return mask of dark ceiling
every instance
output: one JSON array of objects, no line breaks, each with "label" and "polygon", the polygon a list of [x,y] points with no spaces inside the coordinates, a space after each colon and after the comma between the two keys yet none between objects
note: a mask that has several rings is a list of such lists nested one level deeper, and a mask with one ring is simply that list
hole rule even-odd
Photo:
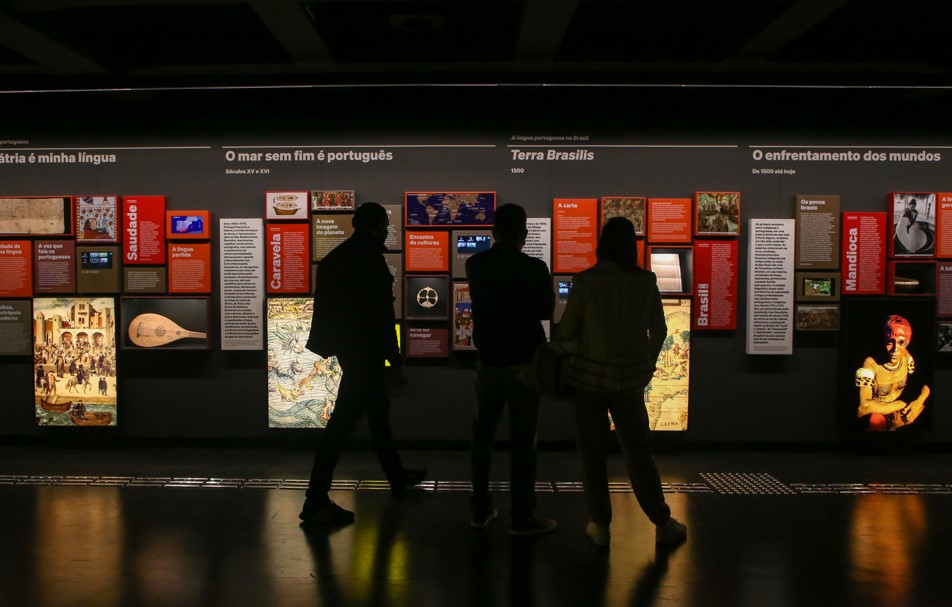
[{"label": "dark ceiling", "polygon": [[946,40],[952,19],[952,2],[929,0],[391,0],[25,0],[0,0],[0,90],[136,87],[246,86],[344,84],[566,83],[917,86],[952,86],[952,45]]}]

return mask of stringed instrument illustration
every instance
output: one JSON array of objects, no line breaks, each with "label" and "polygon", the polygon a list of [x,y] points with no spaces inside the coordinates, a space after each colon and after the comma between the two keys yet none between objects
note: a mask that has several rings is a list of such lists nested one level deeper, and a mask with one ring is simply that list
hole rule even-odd
[{"label": "stringed instrument illustration", "polygon": [[148,348],[162,346],[186,338],[206,339],[206,333],[191,331],[184,329],[168,318],[154,313],[144,313],[135,317],[129,324],[128,337],[135,345]]}]

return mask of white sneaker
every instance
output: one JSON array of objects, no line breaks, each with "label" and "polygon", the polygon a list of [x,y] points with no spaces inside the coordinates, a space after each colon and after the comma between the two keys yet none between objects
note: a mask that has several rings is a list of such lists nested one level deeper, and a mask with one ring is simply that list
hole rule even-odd
[{"label": "white sneaker", "polygon": [[609,526],[591,522],[586,525],[585,531],[586,535],[591,539],[596,546],[603,547],[609,547],[611,535]]},{"label": "white sneaker", "polygon": [[661,544],[673,544],[678,543],[687,539],[687,533],[686,526],[671,516],[665,523],[656,526],[656,543]]}]

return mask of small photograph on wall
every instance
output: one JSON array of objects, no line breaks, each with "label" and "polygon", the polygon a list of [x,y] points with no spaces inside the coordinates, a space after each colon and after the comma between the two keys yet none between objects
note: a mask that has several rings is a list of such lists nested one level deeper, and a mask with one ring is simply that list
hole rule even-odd
[{"label": "small photograph on wall", "polygon": [[0,197],[0,236],[16,235],[31,235],[44,236],[73,234],[73,198],[69,196],[39,196],[35,197]]},{"label": "small photograph on wall", "polygon": [[311,190],[311,211],[353,211],[355,208],[355,192],[352,190]]},{"label": "small photograph on wall", "polygon": [[601,225],[603,226],[610,218],[617,217],[622,217],[628,219],[635,227],[636,234],[641,236],[645,235],[645,221],[646,197],[603,197],[601,200]]},{"label": "small photograph on wall", "polygon": [[127,297],[121,299],[122,324],[121,347],[125,349],[166,350],[199,349],[208,349],[209,299],[204,297]]},{"label": "small photograph on wall", "polygon": [[341,367],[336,356],[328,354],[327,358],[316,355],[305,348],[311,326],[313,310],[313,298],[268,298],[267,303],[267,362],[268,428],[325,428],[333,411],[343,374]]},{"label": "small photograph on wall", "polygon": [[840,300],[840,274],[836,272],[822,272],[804,271],[795,273],[795,300],[814,302],[818,304],[825,302],[836,302]]},{"label": "small photograph on wall", "polygon": [[115,298],[57,297],[53,298],[37,298],[33,299],[34,351],[33,377],[36,424],[40,426],[90,427],[95,426],[117,426],[116,316]]},{"label": "small photograph on wall", "polygon": [[76,221],[79,228],[77,235],[77,241],[83,243],[101,242],[110,243],[118,242],[119,227],[118,204],[118,196],[77,196],[75,200],[76,212]]},{"label": "small photograph on wall", "polygon": [[277,220],[305,220],[309,218],[309,204],[310,192],[288,191],[281,192],[266,192],[266,219],[274,221]]},{"label": "small photograph on wall", "polygon": [[935,253],[936,215],[936,193],[892,193],[891,198],[891,210],[893,221],[893,236],[890,242],[890,254],[897,257],[908,256],[932,257]]},{"label": "small photograph on wall", "polygon": [[405,226],[489,226],[493,226],[496,201],[496,192],[407,192],[405,196]]},{"label": "small photograph on wall", "polygon": [[838,305],[820,305],[798,304],[795,309],[795,329],[799,331],[835,331],[839,330],[840,324],[840,309]]},{"label": "small photograph on wall", "polygon": [[941,397],[936,393],[933,375],[937,340],[934,299],[857,299],[849,298],[843,304],[841,353],[843,358],[838,379],[841,390],[840,408],[843,427],[849,433],[916,432],[931,428],[933,411]]},{"label": "small photograph on wall", "polygon": [[713,236],[739,236],[740,216],[740,194],[736,192],[698,192],[696,196],[696,235]]},{"label": "small photograph on wall", "polygon": [[937,329],[937,351],[941,353],[948,353],[952,352],[952,321],[939,321]]}]

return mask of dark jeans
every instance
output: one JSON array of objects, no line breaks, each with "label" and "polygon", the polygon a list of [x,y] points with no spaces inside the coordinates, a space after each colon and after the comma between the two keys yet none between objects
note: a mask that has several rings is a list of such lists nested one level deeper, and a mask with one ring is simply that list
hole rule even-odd
[{"label": "dark jeans", "polygon": [[388,481],[403,480],[405,471],[393,442],[389,418],[390,402],[385,385],[385,370],[380,362],[366,363],[341,360],[343,375],[334,409],[325,429],[322,430],[316,450],[306,497],[310,500],[321,502],[327,499],[327,494],[330,489],[333,473],[348,438],[361,418],[366,413],[373,446]]},{"label": "dark jeans", "polygon": [[583,483],[588,506],[593,522],[609,526],[612,516],[607,470],[607,462],[610,439],[610,424],[608,416],[610,412],[633,492],[641,508],[654,524],[664,523],[670,516],[670,510],[664,499],[660,477],[652,453],[651,438],[643,390],[634,392],[601,394],[578,392],[573,399],[572,406],[575,423],[577,443],[583,470]]},{"label": "dark jeans", "polygon": [[511,517],[514,523],[524,522],[533,516],[536,504],[535,495],[536,465],[536,434],[539,403],[539,396],[517,379],[515,369],[508,367],[498,367],[477,362],[475,383],[476,393],[476,408],[473,423],[473,435],[471,447],[471,468],[473,492],[472,503],[475,513],[485,512],[491,505],[489,490],[489,475],[495,431],[504,408],[508,404],[511,444],[510,469]]}]

